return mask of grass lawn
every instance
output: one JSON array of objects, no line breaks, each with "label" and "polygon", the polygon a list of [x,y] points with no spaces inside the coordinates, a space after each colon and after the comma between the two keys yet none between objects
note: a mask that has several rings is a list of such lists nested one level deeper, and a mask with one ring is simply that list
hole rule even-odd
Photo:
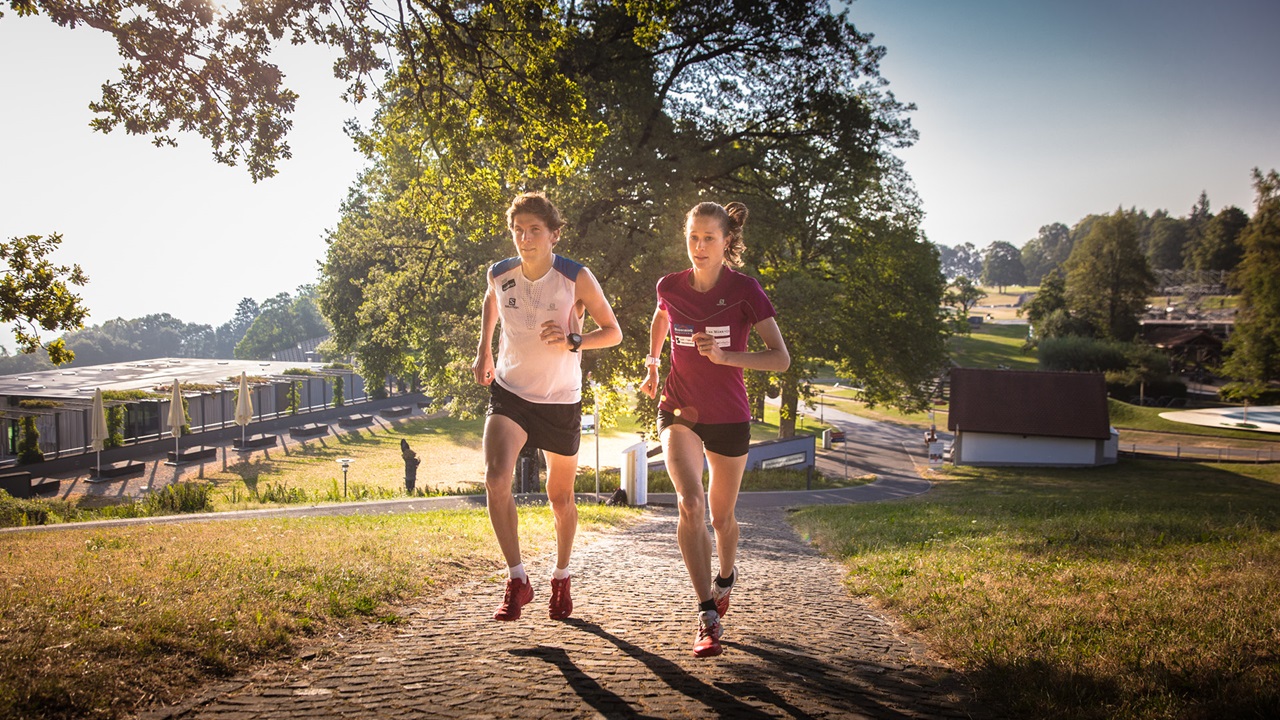
[{"label": "grass lawn", "polygon": [[1266,448],[1266,443],[1280,442],[1280,438],[1272,434],[1175,422],[1159,417],[1160,413],[1174,411],[1168,408],[1143,407],[1122,402],[1112,398],[1108,400],[1111,424],[1120,430],[1128,429],[1152,432],[1169,432],[1254,442],[1230,443],[1234,447],[1249,447],[1260,445]]},{"label": "grass lawn", "polygon": [[1024,324],[1006,325],[985,324],[966,335],[956,336],[951,339],[953,360],[962,367],[993,369],[1003,365],[1013,369],[1035,370],[1039,366],[1035,355],[1025,355],[1020,350],[1026,338],[1028,326]]},{"label": "grass lawn", "polygon": [[959,468],[937,476],[937,487],[926,496],[893,503],[805,508],[791,515],[796,528],[848,566],[847,582],[853,594],[869,597],[928,638],[932,646],[966,672],[984,699],[1001,704],[1012,717],[1073,718],[1271,717],[1280,705],[1280,516],[1280,465],[1220,465],[1128,460],[1112,467],[1073,470]]},{"label": "grass lawn", "polygon": [[[286,654],[308,638],[355,629],[369,622],[398,623],[400,605],[441,594],[448,587],[500,571],[502,558],[483,509],[413,514],[208,522],[0,535],[0,687],[0,718],[121,717],[155,701],[175,702],[201,683]],[[529,558],[554,551],[553,517],[547,507],[520,508],[521,538]],[[584,504],[579,511],[583,530],[592,531],[630,522],[640,511]],[[495,605],[502,592],[495,579]]]}]

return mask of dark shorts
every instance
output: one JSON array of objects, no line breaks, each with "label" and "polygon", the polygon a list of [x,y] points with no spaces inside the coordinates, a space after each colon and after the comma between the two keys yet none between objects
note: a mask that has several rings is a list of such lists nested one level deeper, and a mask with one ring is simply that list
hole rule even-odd
[{"label": "dark shorts", "polygon": [[507,417],[521,427],[528,435],[528,445],[559,455],[572,456],[578,454],[581,434],[581,403],[567,404],[543,404],[530,402],[507,390],[494,381],[490,385],[491,396],[486,414]]},{"label": "dark shorts", "polygon": [[680,425],[691,429],[702,440],[705,450],[728,457],[738,457],[747,454],[750,446],[750,422],[730,423],[691,423],[678,417],[671,412],[659,409],[658,414],[658,430],[660,435],[665,428]]}]

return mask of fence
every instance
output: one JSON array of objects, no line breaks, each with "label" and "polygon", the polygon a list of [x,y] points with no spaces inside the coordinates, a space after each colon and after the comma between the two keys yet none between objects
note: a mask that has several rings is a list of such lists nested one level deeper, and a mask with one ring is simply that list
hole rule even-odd
[{"label": "fence", "polygon": [[1261,448],[1234,448],[1187,445],[1176,443],[1172,445],[1146,445],[1134,443],[1121,443],[1118,449],[1121,454],[1136,456],[1186,460],[1253,463],[1280,462],[1280,448],[1273,447]]}]

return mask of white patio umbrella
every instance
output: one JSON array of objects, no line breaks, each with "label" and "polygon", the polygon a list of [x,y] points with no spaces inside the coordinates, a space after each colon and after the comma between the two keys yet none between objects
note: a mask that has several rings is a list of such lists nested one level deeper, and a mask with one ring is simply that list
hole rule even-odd
[{"label": "white patio umbrella", "polygon": [[247,426],[252,420],[253,409],[252,400],[249,390],[249,385],[246,374],[243,370],[242,372],[239,387],[236,407],[234,419],[236,424],[242,426],[242,440],[241,449],[245,449],[245,435]]},{"label": "white patio umbrella", "polygon": [[96,464],[100,475],[101,469],[100,453],[104,449],[105,443],[109,436],[109,432],[106,420],[104,402],[101,389],[96,387],[94,394],[91,411],[91,429],[90,438],[92,447],[96,452]]},{"label": "white patio umbrella", "polygon": [[171,401],[168,417],[168,423],[171,429],[172,436],[175,438],[175,455],[174,462],[177,463],[179,459],[179,439],[181,435],[181,429],[185,422],[185,413],[183,408],[181,391],[179,383],[176,378],[173,384]]}]

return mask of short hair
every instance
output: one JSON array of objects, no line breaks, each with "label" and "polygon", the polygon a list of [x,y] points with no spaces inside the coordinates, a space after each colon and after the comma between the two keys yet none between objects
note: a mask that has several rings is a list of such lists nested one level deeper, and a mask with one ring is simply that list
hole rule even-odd
[{"label": "short hair", "polygon": [[741,202],[731,202],[725,206],[712,202],[701,202],[688,212],[686,219],[686,226],[696,217],[712,217],[720,221],[722,231],[729,236],[725,251],[725,258],[731,265],[738,266],[742,265],[742,255],[745,250],[745,244],[743,240],[743,231],[748,215],[748,208]]},{"label": "short hair", "polygon": [[516,195],[506,213],[507,226],[511,227],[515,214],[531,214],[541,219],[550,231],[554,232],[562,228],[566,223],[555,205],[540,191],[531,191]]}]

